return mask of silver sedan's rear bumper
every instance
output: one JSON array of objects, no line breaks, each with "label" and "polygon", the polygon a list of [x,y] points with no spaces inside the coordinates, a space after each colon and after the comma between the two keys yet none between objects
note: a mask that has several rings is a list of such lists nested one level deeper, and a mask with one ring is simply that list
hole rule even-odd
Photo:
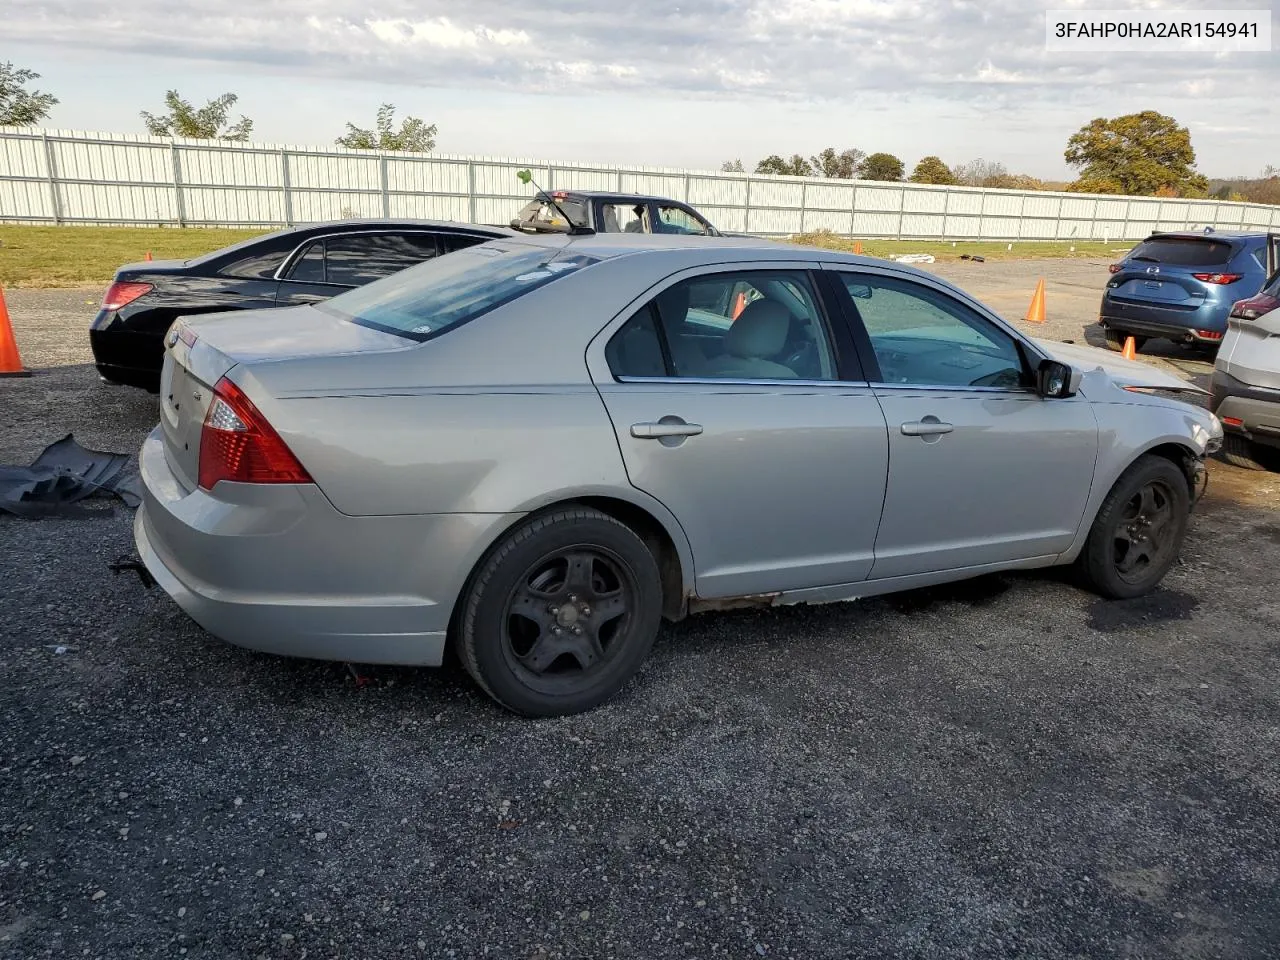
[{"label": "silver sedan's rear bumper", "polygon": [[310,485],[256,485],[219,483],[216,497],[200,489],[186,491],[167,464],[159,429],[146,440],[139,457],[145,500],[136,514],[134,532],[140,558],[159,584],[190,617],[215,636],[240,646],[281,655],[371,663],[440,665],[453,604],[468,571],[497,527],[511,521],[504,515],[455,514],[405,517],[352,517],[338,513],[318,489]]}]

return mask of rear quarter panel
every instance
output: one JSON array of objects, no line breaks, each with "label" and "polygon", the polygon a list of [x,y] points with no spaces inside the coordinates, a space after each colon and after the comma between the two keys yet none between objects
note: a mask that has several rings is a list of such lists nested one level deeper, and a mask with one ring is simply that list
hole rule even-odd
[{"label": "rear quarter panel", "polygon": [[424,391],[406,395],[322,397],[276,401],[279,414],[272,422],[335,507],[345,514],[362,516],[443,513],[505,513],[521,511],[577,493],[613,489],[628,483],[611,425],[598,394],[589,386]]}]

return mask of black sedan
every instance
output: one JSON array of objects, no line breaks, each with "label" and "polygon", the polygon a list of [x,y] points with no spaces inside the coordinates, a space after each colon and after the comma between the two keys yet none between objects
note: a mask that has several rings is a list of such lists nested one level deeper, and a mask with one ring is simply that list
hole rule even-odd
[{"label": "black sedan", "polygon": [[433,257],[513,233],[505,228],[428,221],[348,220],[297,227],[262,236],[189,260],[141,262],[120,267],[89,330],[96,369],[105,381],[158,391],[166,332],[177,317],[205,313],[296,305],[321,301]]}]

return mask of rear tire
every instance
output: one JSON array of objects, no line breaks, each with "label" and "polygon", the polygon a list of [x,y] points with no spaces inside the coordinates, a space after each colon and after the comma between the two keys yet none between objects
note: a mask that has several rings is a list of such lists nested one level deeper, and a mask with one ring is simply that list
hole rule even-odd
[{"label": "rear tire", "polygon": [[[1122,351],[1124,347],[1125,341],[1130,334],[1124,331],[1118,330],[1109,327],[1104,329],[1104,334],[1108,348],[1117,351]],[[1135,351],[1140,350],[1147,341],[1148,337],[1138,336],[1134,335]]]},{"label": "rear tire", "polygon": [[660,624],[663,596],[658,563],[641,538],[627,526],[597,510],[581,507],[564,509],[528,519],[493,548],[477,569],[464,603],[457,645],[464,667],[482,689],[509,710],[530,717],[560,716],[589,710],[616,694],[635,674],[652,648]]},{"label": "rear tire", "polygon": [[1187,480],[1180,468],[1164,457],[1145,454],[1132,464],[1118,479],[1100,507],[1077,563],[1077,568],[1086,586],[1106,598],[1127,599],[1147,594],[1159,583],[1177,557],[1184,536],[1190,508],[1190,493]]},{"label": "rear tire", "polygon": [[1257,457],[1257,449],[1255,444],[1246,438],[1233,433],[1226,433],[1223,438],[1223,444],[1219,454],[1222,460],[1236,467],[1248,470],[1263,471],[1268,469],[1267,465],[1261,462]]}]

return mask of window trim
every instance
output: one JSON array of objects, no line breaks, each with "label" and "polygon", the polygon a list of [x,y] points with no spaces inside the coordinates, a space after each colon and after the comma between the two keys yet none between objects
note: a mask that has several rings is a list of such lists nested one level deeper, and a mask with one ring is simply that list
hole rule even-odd
[{"label": "window trim", "polygon": [[[388,228],[367,230],[347,230],[335,232],[322,232],[311,235],[296,245],[284,260],[271,279],[282,282],[335,287],[343,289],[356,289],[351,285],[316,281],[292,280],[286,275],[292,268],[303,250],[310,247],[312,243],[341,237],[358,236],[383,236],[391,234],[404,235],[409,234],[430,236],[434,241],[437,257],[444,255],[441,239],[443,235],[472,237],[483,236],[463,231],[443,231],[426,228]],[[499,237],[484,237],[481,242],[497,239]]]},{"label": "window trim", "polygon": [[958,303],[1011,339],[1017,348],[1024,375],[1029,378],[1033,375],[1037,362],[1048,358],[1046,354],[1026,337],[975,300],[957,289],[935,281],[930,277],[836,261],[823,262],[823,268],[834,275],[833,292],[839,301],[870,384],[878,391],[911,391],[984,393],[1011,396],[1039,396],[1032,386],[1021,386],[1016,388],[976,385],[891,383],[884,381],[869,333],[851,295],[838,275],[843,274],[875,276],[924,287],[948,300]]},{"label": "window trim", "polygon": [[[670,276],[648,288],[599,333],[601,364],[611,383],[622,383],[720,386],[724,385],[826,387],[869,386],[860,359],[841,335],[844,317],[837,318],[820,263],[788,261],[770,262],[749,261],[741,263],[717,263],[686,269]],[[672,370],[670,348],[655,304],[658,297],[678,284],[722,274],[744,274],[748,273],[799,273],[807,276],[820,323],[826,335],[836,370],[835,378],[828,380],[793,379],[680,377],[676,376],[652,377],[617,376],[612,369],[605,354],[608,344],[643,308],[649,312],[668,371]],[[857,372],[857,377],[849,380],[845,375]]]}]

